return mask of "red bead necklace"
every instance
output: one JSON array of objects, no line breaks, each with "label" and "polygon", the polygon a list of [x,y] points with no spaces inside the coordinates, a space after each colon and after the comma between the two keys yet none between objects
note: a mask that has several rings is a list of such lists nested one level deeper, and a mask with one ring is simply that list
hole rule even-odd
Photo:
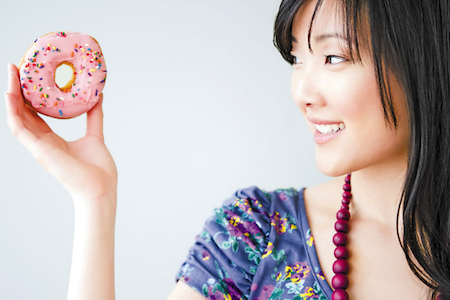
[{"label": "red bead necklace", "polygon": [[350,218],[349,206],[351,197],[351,183],[350,185],[351,174],[348,174],[345,179],[345,183],[343,186],[343,194],[342,205],[336,216],[337,220],[335,226],[336,233],[333,237],[333,242],[336,246],[334,253],[336,260],[333,265],[333,271],[335,274],[332,279],[332,286],[334,290],[332,294],[332,300],[349,300],[349,296],[346,290],[349,285],[349,281],[347,275],[349,271],[349,264],[347,260],[349,256],[349,252],[347,248],[348,240],[347,234],[349,231],[349,224],[348,222]]}]

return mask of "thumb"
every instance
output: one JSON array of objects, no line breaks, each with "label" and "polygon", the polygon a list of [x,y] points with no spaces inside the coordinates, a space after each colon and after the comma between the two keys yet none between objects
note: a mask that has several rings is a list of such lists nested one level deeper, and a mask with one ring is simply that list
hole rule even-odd
[{"label": "thumb", "polygon": [[103,94],[100,94],[100,97],[98,102],[92,109],[87,112],[87,124],[86,135],[89,135],[98,137],[103,140],[104,139],[103,130],[103,112],[102,108],[103,98]]}]

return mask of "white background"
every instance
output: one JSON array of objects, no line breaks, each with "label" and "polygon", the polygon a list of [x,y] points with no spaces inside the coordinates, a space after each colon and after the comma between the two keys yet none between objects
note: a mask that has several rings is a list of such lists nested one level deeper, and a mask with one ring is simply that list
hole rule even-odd
[{"label": "white background", "polygon": [[[104,0],[50,1],[19,1],[1,0],[0,13],[0,85],[6,91],[6,62],[18,63],[24,53],[37,37],[53,31],[76,31],[85,32],[96,38],[102,47],[108,71],[104,97],[106,143],[115,159],[119,173],[119,192],[116,233],[116,290],[118,299],[164,299],[173,288],[175,276],[197,234],[212,210],[237,189],[255,185],[266,190],[289,187],[300,188],[327,180],[315,168],[313,141],[300,113],[292,101],[289,90],[291,69],[272,45],[272,31],[279,0],[192,0],[108,1]],[[61,185],[42,169],[8,131],[3,104],[0,117],[0,299],[65,299],[68,284],[73,232],[73,206],[71,198]],[[46,118],[57,133],[69,140],[80,138],[85,131],[85,115],[72,120],[55,120]]]}]

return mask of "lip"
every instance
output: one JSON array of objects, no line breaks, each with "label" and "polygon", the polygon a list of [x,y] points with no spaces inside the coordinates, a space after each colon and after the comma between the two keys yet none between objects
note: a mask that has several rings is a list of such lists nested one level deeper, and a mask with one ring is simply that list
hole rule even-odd
[{"label": "lip", "polygon": [[317,124],[322,124],[326,125],[337,124],[344,123],[341,121],[332,121],[316,118],[311,117],[307,117],[307,119],[310,123]]},{"label": "lip", "polygon": [[[326,134],[321,133],[316,129],[314,133],[314,140],[316,144],[324,144],[332,140],[341,134],[346,128],[345,128],[335,132],[330,133]],[[308,116],[306,119],[311,123],[315,125],[322,125],[320,124],[326,125],[339,124],[344,122],[341,121],[329,120]]]},{"label": "lip", "polygon": [[[323,144],[328,142],[332,140],[343,132],[346,128],[340,130],[339,131],[326,134],[321,134],[317,129],[314,134],[314,140],[316,144]],[[325,123],[320,123],[323,124]],[[331,123],[334,124],[336,123]]]}]

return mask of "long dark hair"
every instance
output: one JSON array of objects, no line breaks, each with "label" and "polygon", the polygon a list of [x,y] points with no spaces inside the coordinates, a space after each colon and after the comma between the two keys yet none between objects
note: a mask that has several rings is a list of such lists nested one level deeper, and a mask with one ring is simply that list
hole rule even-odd
[{"label": "long dark hair", "polygon": [[[403,217],[402,229],[397,218],[397,228],[399,239],[409,265],[414,274],[433,291],[432,299],[439,293],[441,300],[450,299],[450,10],[449,0],[338,0],[351,57],[356,61],[361,61],[360,49],[369,50],[374,66],[386,120],[396,127],[397,123],[389,85],[389,76],[394,76],[401,86],[406,97],[409,116],[410,138],[407,174],[397,215]],[[293,64],[291,32],[294,17],[305,0],[283,0],[275,22],[274,33],[274,44],[287,62]],[[316,8],[310,23],[310,35],[316,14],[324,0],[317,0]],[[364,27],[369,23],[370,41],[364,41]]]}]

